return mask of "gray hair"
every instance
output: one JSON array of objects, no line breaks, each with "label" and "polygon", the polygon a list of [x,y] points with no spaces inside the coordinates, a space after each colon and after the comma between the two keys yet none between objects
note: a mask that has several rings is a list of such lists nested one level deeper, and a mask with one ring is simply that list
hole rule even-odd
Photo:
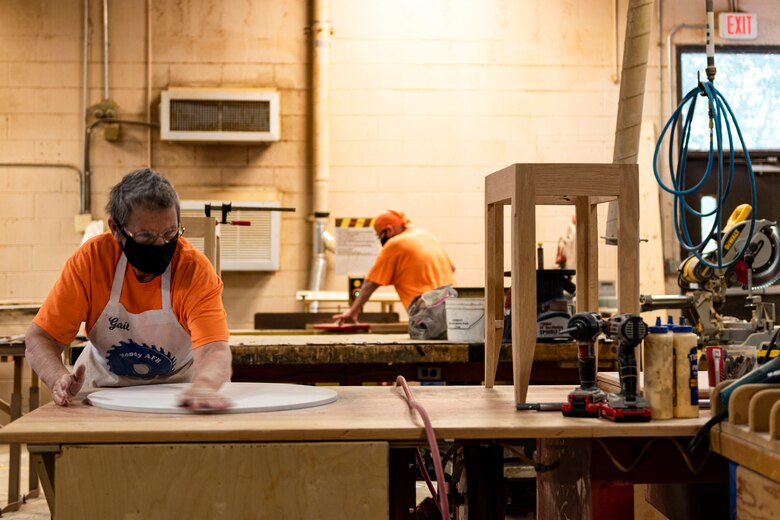
[{"label": "gray hair", "polygon": [[159,173],[149,168],[144,168],[129,173],[117,184],[111,190],[106,210],[109,216],[119,225],[125,225],[132,210],[139,207],[150,210],[161,210],[170,208],[175,206],[178,218],[180,214],[180,204],[178,196],[170,182]]}]

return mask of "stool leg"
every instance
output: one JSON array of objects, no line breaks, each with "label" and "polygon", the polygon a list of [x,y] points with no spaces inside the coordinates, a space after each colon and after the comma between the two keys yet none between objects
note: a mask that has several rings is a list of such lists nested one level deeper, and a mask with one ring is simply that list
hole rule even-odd
[{"label": "stool leg", "polygon": [[499,360],[503,333],[503,285],[503,254],[503,204],[486,204],[486,256],[485,315],[485,388],[493,388]]},{"label": "stool leg", "polygon": [[537,337],[536,271],[535,238],[535,203],[536,183],[531,172],[520,171],[516,177],[512,202],[512,341],[515,397],[517,403],[525,403],[527,394]]}]

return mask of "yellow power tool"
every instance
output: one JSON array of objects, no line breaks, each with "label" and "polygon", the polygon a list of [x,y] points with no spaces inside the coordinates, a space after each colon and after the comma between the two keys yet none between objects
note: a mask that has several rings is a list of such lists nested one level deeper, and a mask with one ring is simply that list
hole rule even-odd
[{"label": "yellow power tool", "polygon": [[[752,208],[748,203],[736,207],[723,230],[720,246],[723,264],[731,263],[734,258],[742,252],[745,247],[745,242],[749,239],[749,245],[745,253],[749,261],[744,257],[725,270],[723,274],[728,286],[740,285],[748,289],[748,263],[752,261],[752,278],[749,289],[760,289],[771,285],[780,279],[780,234],[776,223],[768,220],[756,220],[752,235],[748,238]],[[678,284],[684,289],[690,289],[691,284],[703,285],[715,275],[716,270],[702,263],[695,255],[691,255],[682,262],[679,268]],[[717,251],[712,251],[702,256],[711,264],[717,264]]]}]

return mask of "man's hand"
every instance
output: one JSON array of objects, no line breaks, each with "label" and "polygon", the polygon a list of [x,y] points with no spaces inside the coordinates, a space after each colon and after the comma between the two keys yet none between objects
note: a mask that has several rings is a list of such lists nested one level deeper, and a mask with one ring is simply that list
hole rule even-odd
[{"label": "man's hand", "polygon": [[339,314],[333,315],[333,319],[340,325],[346,322],[352,322],[357,323],[357,319],[359,315],[359,309],[353,307],[343,313]]},{"label": "man's hand", "polygon": [[226,409],[233,405],[231,401],[216,390],[194,384],[190,384],[180,395],[178,401],[178,406],[195,411],[214,411]]},{"label": "man's hand", "polygon": [[73,374],[63,374],[54,384],[51,388],[54,402],[60,406],[68,406],[70,400],[78,394],[84,382],[85,376],[85,365],[78,366]]},{"label": "man's hand", "polygon": [[195,349],[193,353],[195,374],[192,382],[180,395],[178,401],[179,406],[195,411],[212,411],[223,410],[231,406],[232,402],[218,392],[222,385],[230,380],[232,364],[232,355],[227,341],[219,341],[207,344]]},{"label": "man's hand", "polygon": [[374,292],[380,285],[368,279],[365,279],[359,294],[350,308],[346,311],[340,314],[333,315],[333,319],[337,320],[337,324],[340,325],[348,321],[356,323],[358,322],[358,318],[365,304]]}]

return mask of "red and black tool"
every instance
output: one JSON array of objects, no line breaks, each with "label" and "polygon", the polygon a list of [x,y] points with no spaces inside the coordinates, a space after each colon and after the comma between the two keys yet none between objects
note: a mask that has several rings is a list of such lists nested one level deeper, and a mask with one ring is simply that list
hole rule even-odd
[{"label": "red and black tool", "polygon": [[610,338],[618,342],[618,356],[619,376],[621,389],[620,393],[608,393],[606,401],[601,404],[601,417],[617,422],[646,422],[651,420],[650,402],[637,394],[638,374],[636,358],[634,351],[648,333],[648,327],[639,315],[629,314],[620,314],[610,318],[604,322],[604,333]]},{"label": "red and black tool", "polygon": [[596,380],[595,341],[602,332],[604,321],[599,314],[589,312],[581,312],[572,316],[562,334],[567,334],[578,342],[578,362],[580,386],[568,394],[568,402],[562,403],[562,412],[564,416],[575,417],[599,417],[601,406],[606,398],[606,393],[597,387]]}]

